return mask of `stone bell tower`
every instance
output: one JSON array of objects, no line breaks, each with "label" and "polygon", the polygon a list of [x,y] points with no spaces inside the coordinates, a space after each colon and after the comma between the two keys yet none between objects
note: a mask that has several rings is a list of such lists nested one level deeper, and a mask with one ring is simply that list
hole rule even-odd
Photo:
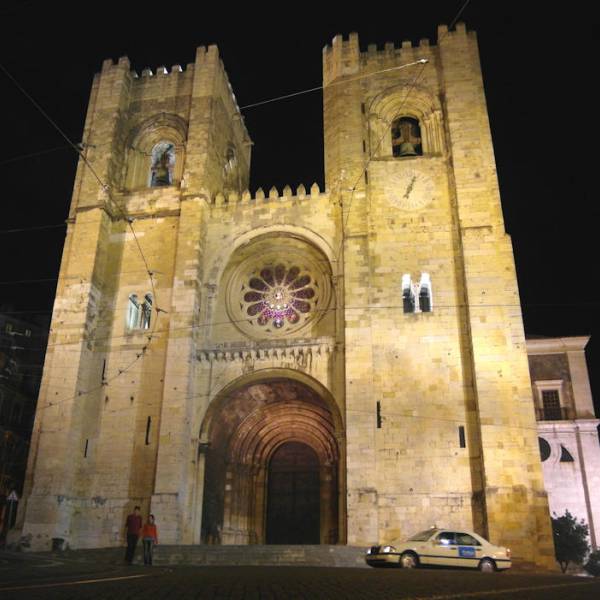
[{"label": "stone bell tower", "polygon": [[440,26],[437,47],[422,39],[417,47],[408,41],[360,52],[358,36],[336,37],[323,55],[324,87],[325,161],[327,191],[341,204],[344,271],[348,544],[392,539],[432,525],[473,528],[496,543],[508,544],[518,558],[549,565],[554,561],[547,501],[542,480],[520,304],[511,243],[505,231],[475,34],[459,24],[454,32]]},{"label": "stone bell tower", "polygon": [[105,61],[93,83],[83,137],[83,154],[77,170],[30,455],[22,510],[23,532],[33,548],[49,549],[51,540],[76,547],[118,545],[124,516],[136,503],[149,510],[151,496],[173,519],[162,529],[177,528],[178,502],[187,502],[177,471],[186,467],[180,456],[193,434],[179,430],[175,436],[171,420],[184,407],[194,363],[190,358],[195,352],[194,329],[200,318],[202,236],[205,203],[218,191],[227,190],[238,193],[248,185],[251,144],[216,47],[198,48],[195,61],[183,69],[179,65],[134,73],[127,58]]}]

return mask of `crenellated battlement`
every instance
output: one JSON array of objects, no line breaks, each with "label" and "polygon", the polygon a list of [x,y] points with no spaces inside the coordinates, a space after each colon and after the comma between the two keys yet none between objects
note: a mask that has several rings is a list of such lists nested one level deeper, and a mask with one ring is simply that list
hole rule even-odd
[{"label": "crenellated battlement", "polygon": [[296,193],[293,195],[292,188],[288,185],[285,186],[280,194],[275,186],[271,187],[267,195],[262,188],[258,188],[253,197],[249,190],[245,190],[242,194],[235,192],[231,192],[226,196],[222,193],[217,193],[211,200],[211,204],[217,207],[229,206],[239,204],[245,204],[273,202],[312,200],[327,197],[327,192],[321,192],[318,183],[313,183],[308,191],[304,185],[300,184],[296,189]]},{"label": "crenellated battlement", "polygon": [[107,75],[129,77],[131,82],[135,87],[134,89],[145,88],[151,88],[158,85],[162,86],[167,82],[179,85],[182,78],[186,81],[192,81],[194,70],[205,69],[213,75],[219,74],[222,78],[223,84],[226,89],[225,95],[232,100],[232,109],[237,113],[241,113],[223,62],[220,58],[218,47],[214,45],[196,47],[196,53],[195,62],[189,63],[183,67],[179,64],[172,65],[170,69],[162,64],[154,69],[150,67],[145,67],[139,72],[131,68],[130,59],[126,56],[120,57],[117,62],[110,58],[103,61],[101,75]]},{"label": "crenellated battlement", "polygon": [[[177,75],[183,72],[185,70],[178,64],[172,66],[170,71],[164,66],[157,67],[155,73],[151,68],[147,67],[142,70],[141,75],[142,78],[147,77],[145,78],[158,77],[172,75]],[[141,76],[134,70],[131,71],[133,77],[137,79]],[[186,70],[190,69],[191,71],[194,67],[194,63],[187,64]]]},{"label": "crenellated battlement", "polygon": [[[368,44],[366,53],[360,51],[359,37],[357,33],[352,33],[346,38],[342,35],[336,35],[333,39],[331,44],[323,47],[323,80],[325,85],[340,77],[359,73],[362,68],[375,63],[379,65],[391,63],[398,59],[405,60],[416,60],[420,58],[430,58],[436,55],[436,46],[427,38],[422,38],[415,42],[411,40],[403,40],[399,43],[387,42],[381,47],[376,44]],[[458,22],[453,30],[449,30],[447,25],[439,25],[437,31],[438,46],[441,38],[445,44],[463,37],[475,37],[475,32],[467,31],[465,23]]]},{"label": "crenellated battlement", "polygon": [[394,61],[398,59],[409,61],[416,60],[420,58],[430,59],[435,47],[431,45],[429,38],[422,38],[416,44],[409,40],[403,40],[399,45],[392,42],[386,42],[381,48],[376,44],[368,44],[366,52],[361,52],[360,59],[362,66],[368,65],[374,62],[380,64]]}]

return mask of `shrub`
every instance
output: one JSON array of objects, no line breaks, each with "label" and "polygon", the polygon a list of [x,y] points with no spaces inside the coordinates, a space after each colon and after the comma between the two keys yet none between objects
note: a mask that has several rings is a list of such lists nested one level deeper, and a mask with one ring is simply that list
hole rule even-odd
[{"label": "shrub", "polygon": [[588,527],[583,519],[578,522],[576,518],[566,509],[565,515],[552,517],[552,524],[556,558],[560,566],[563,573],[567,570],[568,566],[571,562],[582,564],[590,549],[587,539],[589,531]]},{"label": "shrub", "polygon": [[587,572],[596,577],[600,576],[600,550],[595,550],[597,551],[592,552],[589,557],[587,562],[584,567]]}]

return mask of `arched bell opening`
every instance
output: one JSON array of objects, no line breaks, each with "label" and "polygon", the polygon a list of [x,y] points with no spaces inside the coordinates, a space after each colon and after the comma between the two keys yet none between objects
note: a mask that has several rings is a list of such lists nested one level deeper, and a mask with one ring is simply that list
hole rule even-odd
[{"label": "arched bell opening", "polygon": [[416,118],[403,116],[394,120],[391,127],[392,147],[393,157],[415,156],[420,156],[423,154],[421,128],[419,122]]},{"label": "arched bell opening", "polygon": [[332,413],[326,402],[313,390],[297,381],[278,380],[250,384],[231,392],[219,407],[219,413],[212,415],[205,466],[202,529],[202,539],[205,543],[222,544],[333,544],[339,541],[340,494],[338,485],[339,451]]}]

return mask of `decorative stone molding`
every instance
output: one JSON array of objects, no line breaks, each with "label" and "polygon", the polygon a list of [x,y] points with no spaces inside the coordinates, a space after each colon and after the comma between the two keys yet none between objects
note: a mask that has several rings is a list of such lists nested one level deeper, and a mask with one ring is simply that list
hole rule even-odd
[{"label": "decorative stone molding", "polygon": [[318,183],[313,183],[308,192],[303,184],[299,185],[296,190],[296,194],[293,194],[291,186],[285,185],[280,195],[276,187],[272,186],[267,195],[262,188],[258,188],[253,197],[249,190],[245,190],[240,194],[236,191],[232,191],[225,193],[220,191],[215,194],[211,201],[212,206],[225,208],[238,205],[246,205],[253,204],[257,205],[270,202],[315,200],[328,197],[327,193],[320,190]]},{"label": "decorative stone molding", "polygon": [[241,363],[249,359],[257,361],[287,358],[291,357],[294,358],[306,356],[324,356],[333,353],[333,345],[329,342],[319,342],[308,344],[288,344],[265,347],[259,347],[255,345],[241,349],[217,347],[207,348],[198,350],[196,356],[198,361],[203,362],[237,362]]}]

